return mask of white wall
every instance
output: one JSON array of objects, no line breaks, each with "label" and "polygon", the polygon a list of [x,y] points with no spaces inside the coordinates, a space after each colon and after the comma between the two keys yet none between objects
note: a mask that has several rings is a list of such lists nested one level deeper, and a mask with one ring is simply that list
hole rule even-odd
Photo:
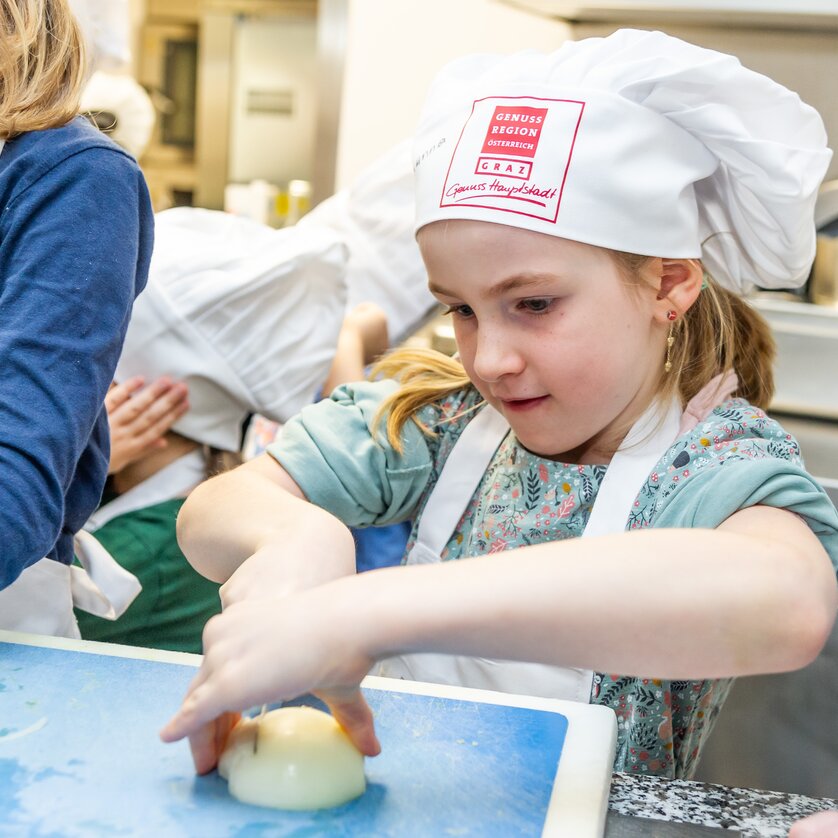
[{"label": "white wall", "polygon": [[570,29],[563,23],[542,18],[492,0],[349,0],[348,38],[337,154],[336,184],[338,189],[351,182],[357,173],[380,154],[402,139],[413,134],[429,84],[438,70],[451,59],[471,52],[511,52],[527,48],[553,50],[569,37]]},{"label": "white wall", "polygon": [[[308,19],[244,18],[238,20],[235,29],[233,53],[235,61],[230,119],[230,144],[229,181],[245,182],[262,177],[283,187],[289,179],[310,179],[314,163],[312,156],[316,124],[316,22]],[[290,92],[294,110],[290,114],[248,113],[247,90]]]}]

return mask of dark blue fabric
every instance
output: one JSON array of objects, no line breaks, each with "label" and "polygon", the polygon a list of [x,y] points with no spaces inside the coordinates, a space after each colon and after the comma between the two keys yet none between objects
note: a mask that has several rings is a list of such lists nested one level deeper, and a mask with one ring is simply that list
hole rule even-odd
[{"label": "dark blue fabric", "polygon": [[72,561],[72,538],[99,503],[109,461],[109,435],[103,401],[115,370],[134,299],[146,282],[153,241],[153,215],[144,179],[134,159],[80,117],[64,127],[27,133],[8,141],[0,157],[0,489],[0,589],[12,583],[25,567],[46,556],[68,564]]},{"label": "dark blue fabric", "polygon": [[407,521],[381,527],[355,528],[351,530],[356,545],[356,569],[359,573],[364,571],[397,565],[401,563],[411,530],[411,522]]}]

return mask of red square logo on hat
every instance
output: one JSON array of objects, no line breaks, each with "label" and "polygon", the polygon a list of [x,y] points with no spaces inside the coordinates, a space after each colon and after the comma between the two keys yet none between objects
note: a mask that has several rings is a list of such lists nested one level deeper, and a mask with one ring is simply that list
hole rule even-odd
[{"label": "red square logo on hat", "polygon": [[521,157],[534,158],[548,109],[524,106],[497,105],[489,124],[481,152]]}]

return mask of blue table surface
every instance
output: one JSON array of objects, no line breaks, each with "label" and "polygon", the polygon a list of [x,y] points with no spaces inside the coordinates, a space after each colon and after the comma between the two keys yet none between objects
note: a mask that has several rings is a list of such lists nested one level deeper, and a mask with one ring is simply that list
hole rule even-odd
[{"label": "blue table surface", "polygon": [[229,797],[226,782],[215,774],[195,777],[187,744],[164,745],[156,733],[177,707],[196,669],[190,666],[0,642],[0,836],[79,836],[102,835],[210,836],[491,836],[540,835],[567,729],[567,718],[557,713],[373,689],[364,690],[375,718],[383,754],[366,762],[367,792],[359,799],[336,809],[297,814],[244,805]]}]

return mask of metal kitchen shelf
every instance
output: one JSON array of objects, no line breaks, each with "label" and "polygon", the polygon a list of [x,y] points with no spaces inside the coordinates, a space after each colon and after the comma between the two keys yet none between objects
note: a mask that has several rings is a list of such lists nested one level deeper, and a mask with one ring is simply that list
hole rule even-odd
[{"label": "metal kitchen shelf", "polygon": [[798,415],[838,420],[838,308],[773,298],[769,292],[754,296],[750,301],[770,324],[777,346],[777,358],[775,366],[775,396],[771,409]]}]

